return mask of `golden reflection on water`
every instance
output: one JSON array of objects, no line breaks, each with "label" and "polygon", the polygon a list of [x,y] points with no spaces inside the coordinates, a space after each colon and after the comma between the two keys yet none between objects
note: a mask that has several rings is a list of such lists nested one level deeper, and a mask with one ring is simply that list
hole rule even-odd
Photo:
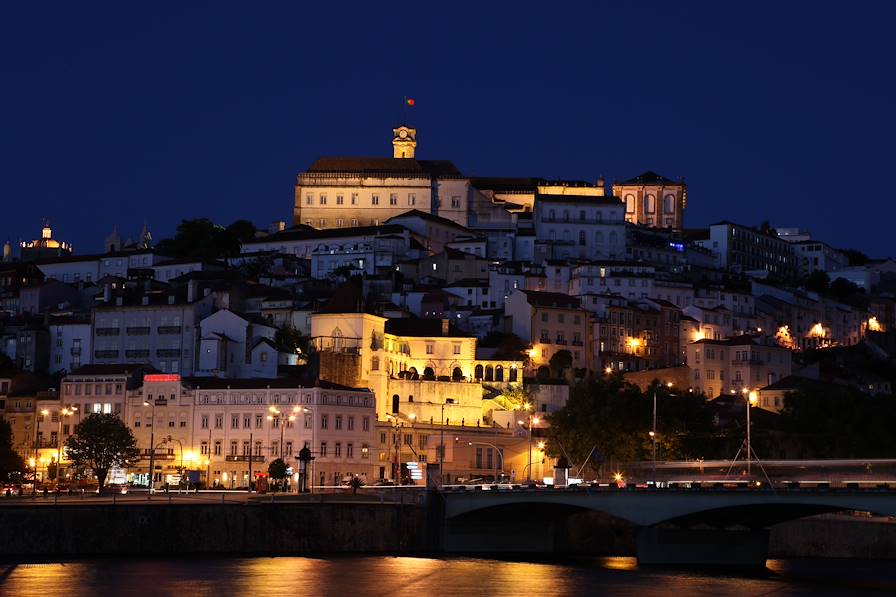
[{"label": "golden reflection on water", "polygon": [[[807,578],[845,574],[858,564],[846,562],[803,563],[799,577],[787,572],[798,563],[769,560],[769,574],[750,575],[637,567],[636,558],[622,557],[577,560],[573,562],[519,562],[481,559],[372,556],[320,558],[298,557],[114,559],[42,564],[0,565],[0,596],[31,597],[77,597],[81,595],[110,595],[116,597],[140,595],[189,597],[243,595],[347,596],[422,597],[460,596],[467,597],[510,595],[516,597],[593,594],[649,596],[656,595],[753,595],[772,592],[778,595],[805,595]],[[814,594],[850,594],[848,587],[810,586]],[[868,564],[867,577],[884,581],[891,576]]]}]

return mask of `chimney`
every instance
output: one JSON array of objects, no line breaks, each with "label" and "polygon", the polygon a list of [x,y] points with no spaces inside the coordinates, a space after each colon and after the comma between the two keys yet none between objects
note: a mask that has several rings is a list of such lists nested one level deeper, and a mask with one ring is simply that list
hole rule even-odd
[{"label": "chimney", "polygon": [[108,304],[111,300],[111,285],[107,283],[107,284],[104,285],[103,292],[103,302]]},{"label": "chimney", "polygon": [[443,336],[448,335],[449,331],[449,319],[443,319],[441,320],[442,324],[441,328]]},{"label": "chimney", "polygon": [[192,303],[196,298],[198,287],[198,281],[194,279],[188,280],[187,291],[187,302]]},{"label": "chimney", "polygon": [[274,221],[269,228],[268,231],[271,234],[284,231],[286,227],[286,223],[283,221]]}]

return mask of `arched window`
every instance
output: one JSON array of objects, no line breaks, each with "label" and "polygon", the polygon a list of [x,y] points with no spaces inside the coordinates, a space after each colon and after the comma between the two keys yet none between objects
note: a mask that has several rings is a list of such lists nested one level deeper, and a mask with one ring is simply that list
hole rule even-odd
[{"label": "arched window", "polygon": [[398,394],[394,394],[392,398],[392,413],[396,415],[399,411],[399,405],[400,399]]},{"label": "arched window", "polygon": [[635,198],[633,194],[627,194],[625,197],[626,213],[635,213]]},{"label": "arched window", "polygon": [[485,367],[485,381],[493,381],[493,369],[490,365]]},{"label": "arched window", "polygon": [[410,367],[407,371],[407,378],[411,380],[420,378],[418,372],[415,367]]},{"label": "arched window", "polygon": [[664,198],[663,205],[663,212],[666,214],[670,214],[674,213],[674,209],[675,199],[674,195],[670,194],[666,194]]},{"label": "arched window", "polygon": [[513,382],[517,381],[517,369],[515,366],[511,366],[509,373],[509,382]]},{"label": "arched window", "polygon": [[497,365],[495,368],[495,381],[503,381],[504,375],[503,367],[501,365]]},{"label": "arched window", "polygon": [[424,370],[423,375],[424,379],[429,378],[433,378],[436,376],[432,367],[426,367]]},{"label": "arched window", "polygon": [[452,379],[455,381],[459,381],[463,379],[463,373],[461,368],[456,366],[453,370],[452,375]]},{"label": "arched window", "polygon": [[480,381],[483,377],[483,365],[479,364],[475,366],[474,371],[474,378]]},{"label": "arched window", "polygon": [[338,326],[332,331],[332,335],[333,349],[336,351],[342,351],[344,342],[343,339],[343,334]]},{"label": "arched window", "polygon": [[644,197],[644,213],[647,213],[651,214],[655,213],[656,205],[656,198],[654,194],[649,194]]}]

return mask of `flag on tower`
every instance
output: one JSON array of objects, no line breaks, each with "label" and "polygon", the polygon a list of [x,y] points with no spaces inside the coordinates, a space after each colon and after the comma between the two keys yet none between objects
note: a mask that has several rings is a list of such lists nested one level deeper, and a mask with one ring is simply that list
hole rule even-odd
[{"label": "flag on tower", "polygon": [[406,106],[413,107],[415,104],[415,100],[412,98],[405,97],[404,99],[405,103]]}]

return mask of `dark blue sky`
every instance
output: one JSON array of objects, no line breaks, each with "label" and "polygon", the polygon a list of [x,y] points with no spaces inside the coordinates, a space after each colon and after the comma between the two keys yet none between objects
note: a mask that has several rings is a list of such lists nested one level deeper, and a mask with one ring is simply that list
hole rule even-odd
[{"label": "dark blue sky", "polygon": [[702,226],[721,219],[809,228],[816,238],[881,256],[892,254],[894,140],[896,136],[893,21],[896,11],[885,3],[821,5],[814,3],[672,3],[584,3],[579,7],[496,8],[480,3],[403,2],[388,10],[375,3],[329,3],[333,9],[309,9],[304,1],[271,8],[265,3],[171,3],[164,11],[157,5],[75,3],[4,6],[0,15],[0,199],[0,240],[35,237],[42,217],[51,218],[58,237],[74,242],[77,253],[96,252],[115,223],[124,234],[136,235],[145,217],[157,239],[170,234],[181,218],[208,217],[225,224],[242,216],[262,225],[291,216],[294,175],[320,155],[389,155],[391,133],[405,95],[414,97],[419,157],[452,159],[465,174],[624,179],[649,168],[671,177],[685,176],[689,186],[686,226]]}]

